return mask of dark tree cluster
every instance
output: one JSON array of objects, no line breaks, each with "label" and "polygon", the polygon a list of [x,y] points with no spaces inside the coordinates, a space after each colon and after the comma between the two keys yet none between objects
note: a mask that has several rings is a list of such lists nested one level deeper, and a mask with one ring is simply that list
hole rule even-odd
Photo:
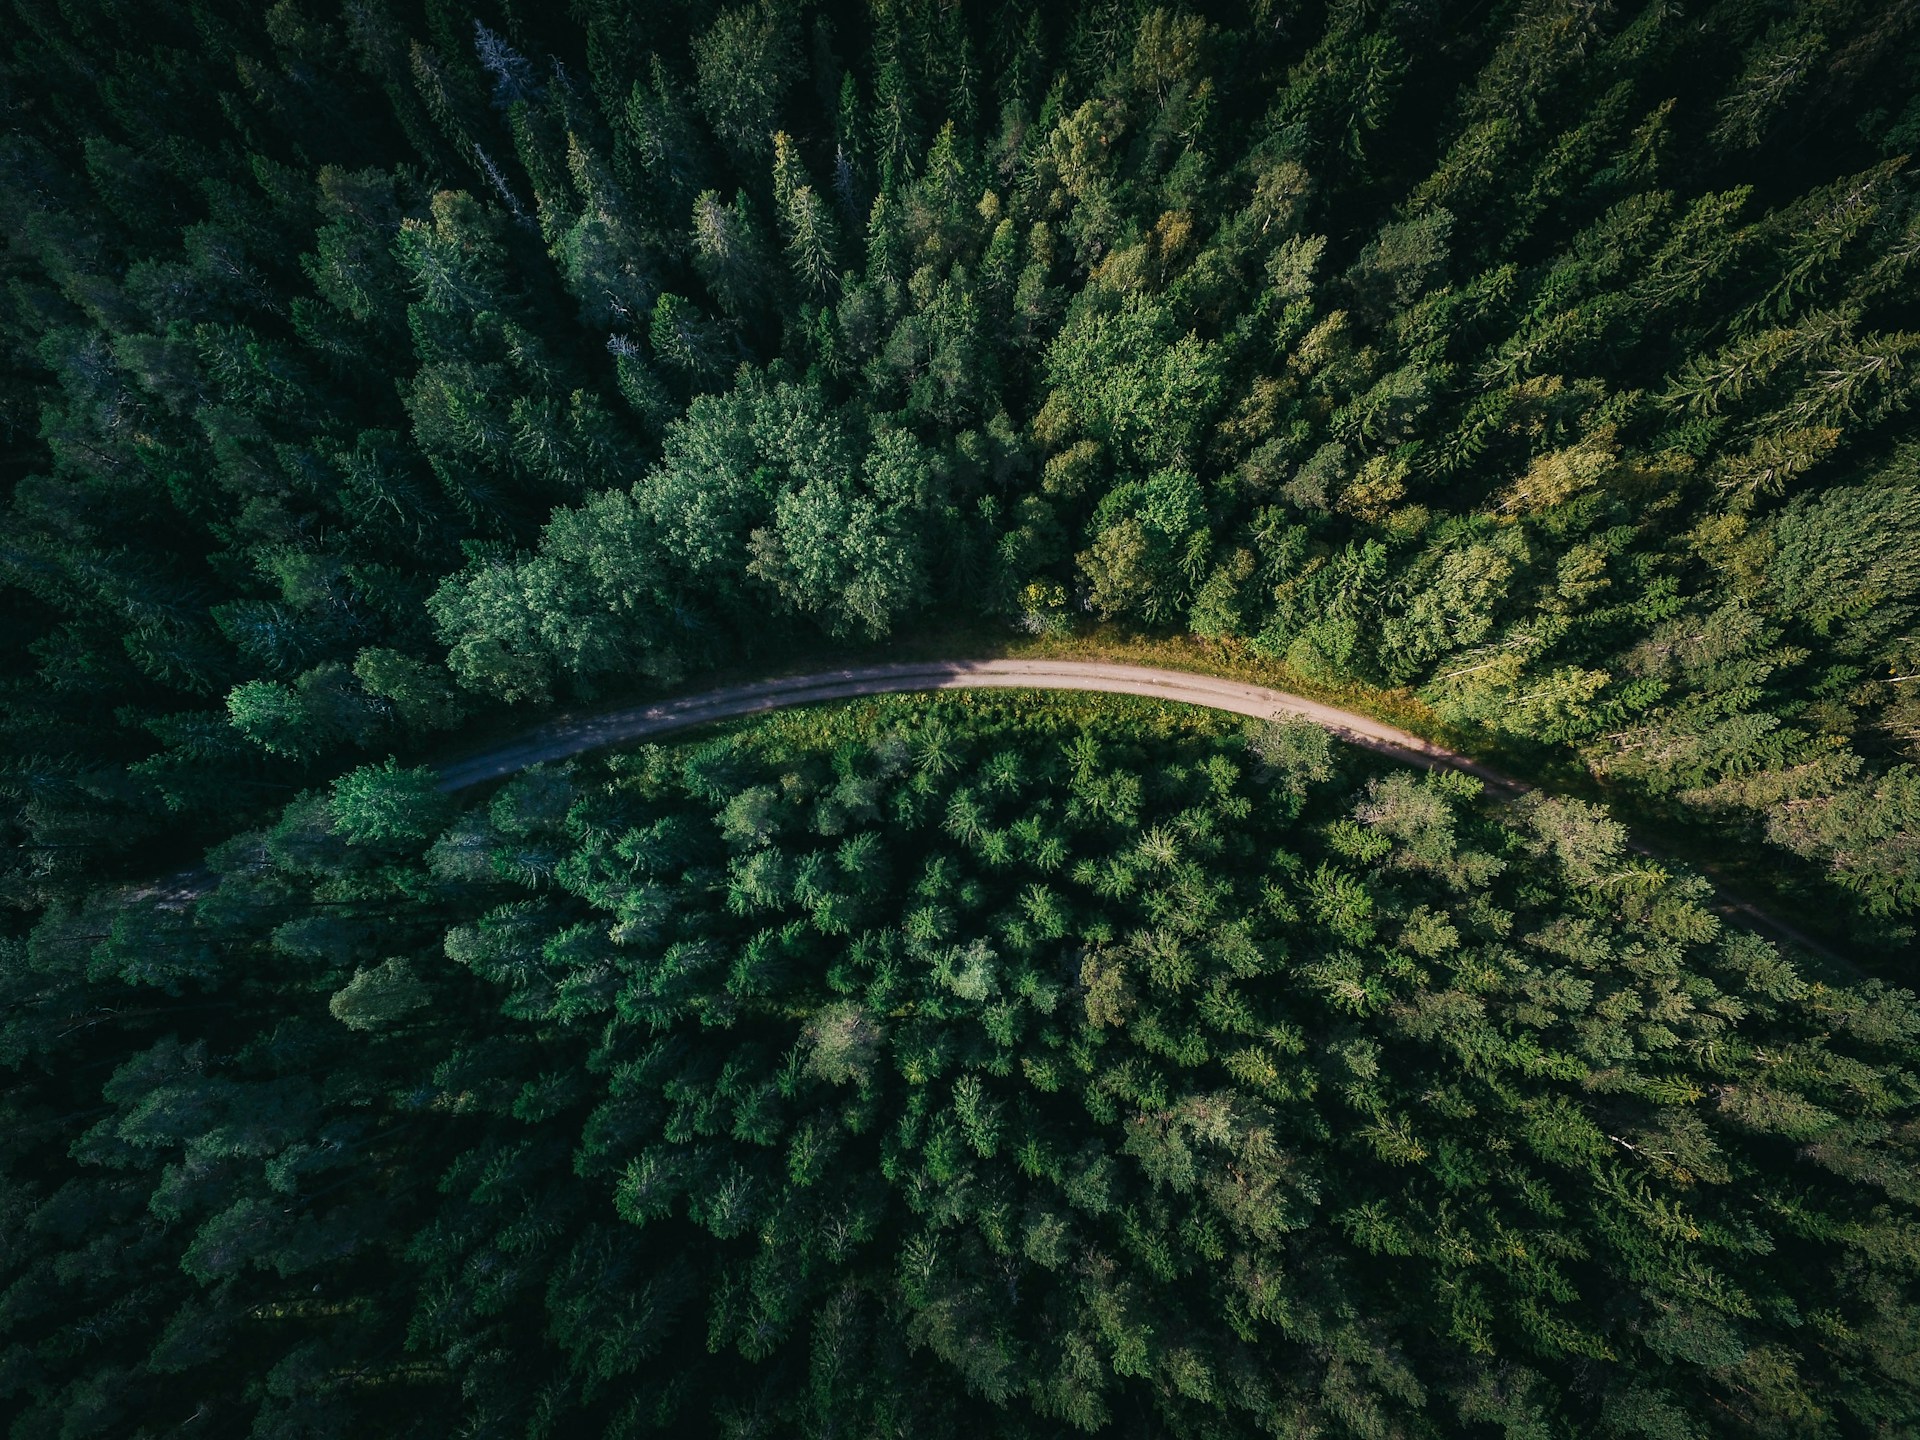
[{"label": "dark tree cluster", "polygon": [[17,1164],[1,1192],[0,1387],[19,1408],[15,1436],[210,1434],[1503,1437],[1900,1437],[1919,1424],[1920,1011],[1907,991],[1813,983],[1761,940],[1719,930],[1696,879],[1635,857],[1602,811],[1560,798],[1491,809],[1471,779],[1355,766],[1319,730],[1178,717],[1144,703],[891,701],[521,776],[488,800],[456,807],[417,769],[362,767],[217,852],[218,883],[196,899],[136,895],[47,918],[9,970],[4,1056],[24,1069],[0,1112]]},{"label": "dark tree cluster", "polygon": [[1089,619],[1244,641],[1310,680],[1404,688],[1474,743],[1575,763],[1655,809],[1704,818],[1894,925],[1920,901],[1920,451],[1899,439],[1914,387],[1919,32],[1912,7],[1873,0],[1502,0],[1484,5],[1087,0],[1087,4],[444,0],[13,0],[5,15],[0,270],[4,748],[9,895],[31,907],[180,833],[211,838],[242,811],[513,699],[578,698],[829,640],[859,643],[953,615],[1059,632]]}]

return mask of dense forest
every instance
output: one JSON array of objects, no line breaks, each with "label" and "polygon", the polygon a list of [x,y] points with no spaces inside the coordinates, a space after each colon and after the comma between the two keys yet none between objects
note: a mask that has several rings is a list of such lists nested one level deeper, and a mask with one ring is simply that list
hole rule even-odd
[{"label": "dense forest", "polygon": [[[1920,1000],[1721,927],[1703,879],[1631,845],[1616,817],[1758,870],[1876,974],[1909,983],[1920,897],[1920,199],[1920,7],[1891,0],[751,0],[0,0],[0,1425],[11,1435],[1042,1435],[1902,1440],[1920,1432]],[[525,775],[476,798],[441,791],[431,758],[544,715],[835,655],[945,644],[1159,646],[1404,717],[1543,786],[1518,802],[1331,747],[1324,735],[1116,702],[901,700],[785,715]]]},{"label": "dense forest", "polygon": [[4,214],[5,732],[9,896],[31,909],[117,864],[130,875],[321,778],[514,700],[578,699],[837,638],[852,645],[959,617],[1041,632],[1111,622],[1242,640],[1305,679],[1403,688],[1468,739],[1588,773],[1653,809],[1708,818],[1729,847],[1770,846],[1895,944],[1920,898],[1920,451],[1899,438],[1915,382],[1920,30],[1913,6],[1862,0],[1249,4],[682,3],[322,0],[13,0],[7,15],[0,214]]},{"label": "dense forest", "polygon": [[0,1299],[0,1383],[27,1401],[13,1434],[837,1435],[1900,1437],[1920,1418],[1919,1006],[1908,991],[1812,984],[1761,940],[1719,930],[1697,880],[1631,856],[1618,825],[1577,799],[1488,808],[1475,781],[1343,759],[1322,731],[1198,716],[1142,701],[911,699],[793,717],[514,779],[491,798],[456,806],[423,770],[367,765],[218,849],[204,895],[79,908],[42,927],[25,960],[42,989],[7,1012],[7,1058],[37,1062],[6,1118],[40,1194],[6,1217],[13,1280]]}]

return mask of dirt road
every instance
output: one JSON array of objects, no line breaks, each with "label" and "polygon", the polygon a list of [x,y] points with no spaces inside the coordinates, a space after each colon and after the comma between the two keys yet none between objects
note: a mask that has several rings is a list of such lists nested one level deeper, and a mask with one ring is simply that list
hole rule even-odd
[{"label": "dirt road", "polygon": [[677,699],[541,725],[508,743],[440,767],[443,789],[455,791],[516,772],[531,765],[711,722],[796,705],[890,693],[941,689],[1030,688],[1145,696],[1267,719],[1299,718],[1322,727],[1350,744],[1430,767],[1441,766],[1474,774],[1498,789],[1516,794],[1531,788],[1465,757],[1372,718],[1263,686],[1191,673],[1094,661],[1000,659],[979,661],[915,662],[862,666],[732,686]]}]

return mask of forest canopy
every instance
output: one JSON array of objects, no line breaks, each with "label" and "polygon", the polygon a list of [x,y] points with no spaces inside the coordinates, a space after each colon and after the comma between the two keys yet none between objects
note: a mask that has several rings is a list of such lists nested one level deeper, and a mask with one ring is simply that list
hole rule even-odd
[{"label": "forest canopy", "polygon": [[1914,383],[1919,33],[1906,7],[1865,0],[1544,0],[1486,5],[877,3],[378,0],[162,0],[70,6],[15,0],[6,26],[7,132],[0,146],[6,626],[0,637],[9,897],[31,911],[109,869],[137,875],[181,835],[209,842],[289,792],[513,702],[569,701],[953,625],[1064,635],[1093,623],[1228,642],[1301,683],[1394,690],[1464,744],[1591,780],[1723,851],[1765,849],[1776,882],[1885,952],[1909,943],[1920,893],[1919,450],[1904,439]]},{"label": "forest canopy", "polygon": [[[1920,1432],[1920,1008],[1910,983],[1920,881],[1919,7],[1875,0],[1087,0],[1055,6],[997,0],[0,0],[0,1413],[13,1435],[1054,1435],[1899,1440]],[[889,647],[1166,652],[1402,721],[1539,786],[1521,801],[1335,748],[1324,734],[1096,701],[898,700],[743,723],[449,794],[432,761],[543,718]],[[1846,954],[1786,953],[1737,927],[1696,870],[1629,840],[1619,815],[1666,849],[1762,882]]]},{"label": "forest canopy", "polygon": [[32,1056],[41,1106],[97,1086],[71,1150],[53,1123],[15,1130],[61,1178],[31,1204],[13,1190],[12,1281],[0,1304],[0,1376],[27,1405],[15,1434],[156,1433],[193,1415],[221,1433],[1145,1435],[1896,1436],[1917,1416],[1920,1009],[1906,990],[1825,985],[1702,907],[1703,882],[1633,856],[1618,825],[1584,802],[1537,797],[1492,807],[1471,778],[1358,762],[1316,729],[1214,718],[1145,701],[901,699],[751,723],[728,734],[527,773],[483,800],[452,804],[415,771],[368,766],[221,848],[204,895],[100,903],[42,924],[7,1007],[7,1053]]}]

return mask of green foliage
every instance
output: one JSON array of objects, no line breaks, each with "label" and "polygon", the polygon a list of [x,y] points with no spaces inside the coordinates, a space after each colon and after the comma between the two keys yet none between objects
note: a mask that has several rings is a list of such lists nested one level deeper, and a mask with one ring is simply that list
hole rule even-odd
[{"label": "green foliage", "polygon": [[[1721,930],[1690,876],[1641,866],[1603,810],[1566,799],[1494,805],[1467,779],[1336,762],[1324,731],[1096,698],[899,698],[741,723],[722,736],[524,774],[491,798],[429,813],[418,773],[370,767],[217,856],[218,885],[103,942],[83,914],[43,922],[10,999],[79,946],[118,1016],[82,1037],[9,1010],[11,1052],[51,1063],[81,1107],[56,1179],[13,1172],[4,1336],[14,1397],[26,1415],[69,1418],[90,1395],[277,1423],[276,1375],[358,1373],[378,1380],[317,1390],[303,1423],[382,1433],[546,1418],[574,1433],[730,1433],[745,1395],[769,1427],[858,1429],[890,1416],[920,1433],[1054,1434],[1144,1414],[1156,1429],[1264,1435],[1278,1413],[1325,1432],[1464,1433],[1498,1416],[1534,1435],[1856,1433],[1906,1425],[1920,1405],[1905,1350],[1920,1199],[1912,1152],[1920,1014],[1907,991],[1811,984],[1767,943]],[[204,956],[161,1016],[166,975],[122,958],[159,946]]]},{"label": "green foliage", "polygon": [[[951,616],[1064,635],[1084,616],[1249,642],[1318,681],[1409,687],[1467,736],[1589,767],[1750,843],[1783,842],[1832,907],[1909,909],[1892,846],[1841,854],[1822,825],[1781,828],[1775,796],[1832,807],[1841,791],[1920,760],[1904,682],[1916,594],[1913,454],[1894,443],[1914,393],[1913,33],[1862,4],[1494,7],[1448,22],[1420,7],[1232,14],[1100,2],[1066,17],[970,3],[869,12],[832,0],[768,0],[648,14],[612,0],[527,15],[162,0],[149,16],[34,10],[6,64],[23,119],[0,162],[7,231],[4,574],[18,619],[4,650],[10,889],[31,909],[76,892],[96,866],[182,828],[212,840],[242,811],[506,703],[580,700],[826,640],[866,643]],[[1768,617],[1772,638],[1748,663],[1644,673],[1647,650],[1733,606]]]},{"label": "green foliage", "polygon": [[430,1002],[429,990],[413,974],[405,958],[394,957],[371,969],[357,971],[349,984],[330,998],[328,1008],[333,1017],[353,1030],[372,1031],[389,1028]]},{"label": "green foliage", "polygon": [[1046,444],[1059,446],[1084,436],[1106,448],[1121,471],[1181,463],[1196,454],[1220,391],[1214,352],[1193,334],[1179,335],[1172,312],[1145,296],[1131,295],[1116,312],[1106,313],[1092,303],[1075,310],[1048,352],[1048,403],[1035,418],[1036,435]]},{"label": "green foliage", "polygon": [[[512,704],[571,701],[958,619],[1068,635],[1084,616],[1247,643],[1319,683],[1405,687],[1462,737],[1605,783],[1790,876],[1811,905],[1901,946],[1919,899],[1920,452],[1902,439],[1915,392],[1919,34],[1898,7],[1854,3],[1252,7],[754,4],[481,7],[156,0],[138,6],[17,4],[8,33],[0,275],[0,789],[4,1098],[0,1392],[21,1433],[920,1433],[1899,1435],[1913,1431],[1912,1021],[1903,992],[1827,989],[1717,923],[1695,881],[1636,854],[1604,812],[1564,799],[1493,816],[1448,782],[1363,774],[1315,731],[1222,732],[1001,700],[883,735],[821,717],[522,783],[465,810],[389,755]],[[113,886],[218,839],[218,888]]]},{"label": "green foliage", "polygon": [[403,769],[391,758],[381,766],[364,766],[342,777],[333,785],[328,809],[335,828],[353,844],[376,846],[386,842],[417,843],[433,837],[444,822],[450,802],[440,791],[434,773],[426,767]]}]

